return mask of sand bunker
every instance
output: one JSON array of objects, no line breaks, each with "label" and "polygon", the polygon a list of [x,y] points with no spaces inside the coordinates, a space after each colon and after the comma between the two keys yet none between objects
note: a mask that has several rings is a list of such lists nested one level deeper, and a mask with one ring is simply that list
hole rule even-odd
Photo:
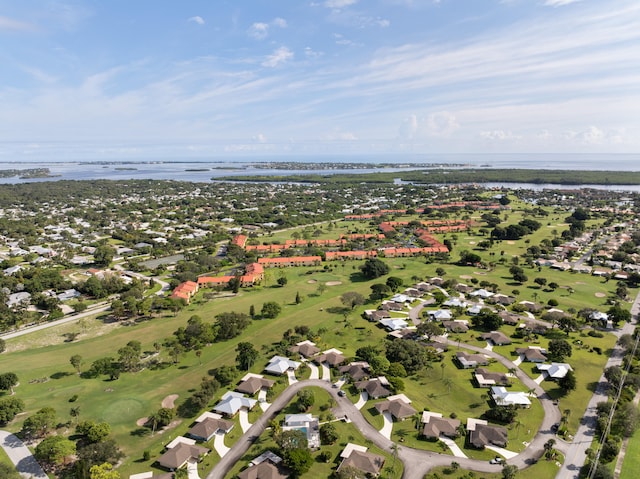
[{"label": "sand bunker", "polygon": [[469,241],[470,246],[471,245],[475,245],[476,243],[476,241]]},{"label": "sand bunker", "polygon": [[486,272],[476,271],[472,274],[479,275],[484,275],[488,274]]},{"label": "sand bunker", "polygon": [[460,275],[460,278],[463,279],[468,280],[472,279],[472,276],[468,275]]},{"label": "sand bunker", "polygon": [[606,294],[601,292],[596,292],[595,295],[595,297],[602,298],[606,297]]},{"label": "sand bunker", "polygon": [[309,284],[313,284],[317,283],[317,280],[311,279],[306,282]]},{"label": "sand bunker", "polygon": [[177,394],[173,394],[165,397],[162,402],[162,407],[165,408],[174,408],[174,406],[175,400],[180,396]]},{"label": "sand bunker", "polygon": [[149,418],[147,417],[142,417],[136,421],[136,425],[139,427],[141,427],[145,425],[148,422]]},{"label": "sand bunker", "polygon": [[514,241],[507,241],[507,244],[512,245],[516,244],[515,243]]},{"label": "sand bunker", "polygon": [[330,281],[325,283],[327,287],[328,286],[335,286],[340,285],[343,283],[340,281]]}]

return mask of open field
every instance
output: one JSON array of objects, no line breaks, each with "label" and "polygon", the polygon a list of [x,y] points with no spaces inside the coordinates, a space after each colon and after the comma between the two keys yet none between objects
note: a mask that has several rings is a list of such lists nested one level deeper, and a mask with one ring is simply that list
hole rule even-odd
[{"label": "open field", "polygon": [[640,471],[640,433],[637,432],[630,438],[626,452],[620,475],[620,479],[635,479]]},{"label": "open field", "polygon": [[[379,344],[387,336],[384,331],[359,317],[365,308],[375,308],[377,303],[358,307],[345,319],[342,314],[330,313],[331,308],[341,306],[339,296],[350,290],[368,296],[372,284],[383,281],[363,281],[358,272],[359,262],[336,263],[327,268],[297,268],[280,271],[268,270],[266,286],[241,291],[237,296],[206,301],[199,295],[193,303],[175,316],[169,314],[128,324],[105,324],[99,320],[87,320],[85,326],[66,325],[7,341],[8,352],[0,356],[0,370],[15,372],[21,380],[16,395],[25,401],[27,411],[7,427],[16,432],[26,417],[44,405],[56,408],[60,422],[70,421],[69,408],[80,406],[80,419],[106,420],[111,424],[114,437],[127,456],[120,470],[123,476],[148,469],[152,461],[140,462],[143,451],[148,450],[157,458],[166,443],[189,428],[191,421],[187,418],[169,430],[152,435],[135,425],[137,420],[156,411],[167,394],[179,394],[178,405],[192,394],[211,368],[234,364],[236,344],[241,341],[251,342],[262,354],[251,371],[259,373],[271,355],[270,346],[281,339],[284,331],[298,325],[307,325],[317,333],[315,340],[320,348],[337,347],[349,358],[354,356],[357,348],[367,344]],[[200,360],[192,352],[182,357],[177,365],[170,365],[168,352],[161,348],[159,357],[167,362],[162,368],[122,374],[117,381],[79,378],[68,359],[77,353],[83,357],[83,371],[95,360],[106,356],[117,357],[117,350],[131,340],[141,341],[143,351],[154,351],[154,343],[161,343],[195,314],[211,322],[217,313],[227,311],[248,312],[252,304],[258,311],[264,301],[277,301],[284,309],[277,319],[254,321],[239,337],[204,348]],[[514,284],[508,272],[509,265],[496,264],[491,272],[449,264],[425,264],[424,258],[385,259],[392,268],[390,275],[401,277],[408,285],[415,279],[434,277],[437,266],[445,269],[445,279],[469,276],[495,283],[503,293],[511,294],[514,289],[519,291],[518,298],[545,302],[552,298],[557,299],[562,309],[605,308],[605,299],[596,297],[596,293],[610,295],[616,285],[594,277],[556,271],[525,268],[530,281],[524,285]],[[406,392],[418,410],[425,408],[447,414],[455,412],[461,420],[481,414],[486,408],[472,405],[482,401],[483,390],[475,389],[469,384],[471,372],[455,368],[449,352],[444,361],[445,375],[453,380],[450,391],[443,381],[439,364],[405,380]],[[574,430],[591,392],[586,388],[599,377],[606,356],[574,348],[574,356],[568,361],[577,365],[578,389],[561,400],[561,409],[572,409],[568,429]],[[535,404],[519,428],[508,431],[515,450],[521,450],[521,443],[532,436],[542,416],[540,406]],[[478,252],[482,256],[495,262],[503,248],[506,256],[524,251],[526,243],[522,239],[511,245],[495,244],[496,256],[490,257],[488,252]],[[533,278],[539,275],[562,286],[556,292],[546,291],[534,286]],[[408,423],[394,426],[395,439],[414,442]],[[597,345],[605,351],[613,344],[613,338],[581,338],[591,346]],[[481,235],[465,240],[467,233],[458,233],[458,244],[452,256],[456,260],[465,241],[481,241]],[[358,227],[368,231],[368,226],[350,223],[336,227],[327,237],[337,237],[342,229]],[[374,403],[370,402],[362,411],[377,428],[381,418],[367,411]],[[64,333],[81,331],[78,341],[65,343]],[[289,283],[283,287],[273,287],[280,273],[286,274]],[[218,457],[213,453],[204,460],[204,470],[212,466]],[[238,425],[227,439],[228,446],[241,434]],[[342,436],[359,438],[357,431],[345,429]],[[424,441],[415,439],[416,447],[430,448]],[[319,283],[334,283],[321,293]],[[296,292],[304,298],[301,304],[295,305]],[[554,395],[553,384],[542,383]],[[75,404],[68,401],[73,395],[79,395]],[[461,336],[466,342],[472,333]]]}]

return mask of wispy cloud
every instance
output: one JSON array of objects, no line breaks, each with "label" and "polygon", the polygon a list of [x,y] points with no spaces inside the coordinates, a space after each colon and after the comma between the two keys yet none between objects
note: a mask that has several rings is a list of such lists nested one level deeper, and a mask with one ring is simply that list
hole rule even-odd
[{"label": "wispy cloud", "polygon": [[205,20],[200,16],[193,16],[187,19],[188,22],[192,22],[197,24],[199,25],[203,25],[205,24]]},{"label": "wispy cloud", "polygon": [[257,22],[252,24],[247,33],[252,37],[259,40],[265,39],[269,33],[269,26],[267,23]]},{"label": "wispy cloud", "polygon": [[270,32],[270,27],[275,27],[284,29],[288,26],[287,22],[284,18],[276,17],[270,23],[260,22],[256,22],[251,25],[248,30],[248,35],[258,40],[262,40],[268,37]]},{"label": "wispy cloud", "polygon": [[273,68],[282,64],[294,58],[294,53],[288,48],[283,46],[277,49],[262,62],[262,66],[266,67]]},{"label": "wispy cloud", "polygon": [[547,6],[556,7],[563,6],[582,1],[583,0],[545,0],[544,5]]},{"label": "wispy cloud", "polygon": [[336,9],[340,9],[346,7],[356,4],[359,0],[327,0],[324,2],[324,6],[328,8]]},{"label": "wispy cloud", "polygon": [[33,32],[37,30],[36,26],[30,23],[25,22],[4,16],[0,16],[0,32],[3,31],[28,32]]}]

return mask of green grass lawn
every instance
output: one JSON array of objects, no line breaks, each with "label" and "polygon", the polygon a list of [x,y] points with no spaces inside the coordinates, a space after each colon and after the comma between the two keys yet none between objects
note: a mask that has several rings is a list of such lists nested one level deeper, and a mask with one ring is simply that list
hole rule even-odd
[{"label": "green grass lawn", "polygon": [[[332,263],[328,268],[299,268],[283,270],[289,281],[285,287],[273,287],[280,271],[269,270],[266,285],[241,291],[238,295],[205,301],[200,293],[193,303],[176,315],[168,314],[146,320],[124,324],[105,324],[102,320],[88,319],[81,324],[66,324],[7,341],[7,352],[0,356],[0,370],[16,372],[21,382],[15,393],[26,403],[26,413],[9,425],[8,430],[17,431],[26,417],[45,405],[56,408],[60,422],[70,421],[69,408],[80,406],[80,419],[108,420],[111,424],[114,437],[127,456],[120,470],[123,476],[148,469],[148,463],[139,462],[144,450],[150,450],[156,458],[164,445],[191,425],[187,418],[170,430],[152,435],[142,433],[135,423],[140,418],[156,411],[164,397],[170,394],[179,394],[178,404],[197,389],[201,380],[211,368],[234,364],[236,344],[241,341],[252,342],[262,354],[251,371],[260,372],[272,354],[271,345],[280,340],[284,331],[297,325],[305,325],[320,333],[314,339],[321,349],[335,347],[343,351],[347,358],[354,356],[357,348],[367,344],[379,344],[386,336],[385,331],[359,317],[365,309],[377,307],[377,303],[357,307],[345,320],[342,314],[331,313],[331,308],[342,306],[338,297],[346,291],[356,291],[368,297],[372,283],[385,281],[363,281],[357,272],[361,262]],[[252,305],[259,311],[264,301],[277,301],[284,309],[277,319],[254,321],[240,337],[204,348],[199,361],[192,352],[181,358],[179,364],[156,370],[122,374],[119,380],[83,379],[77,376],[69,362],[71,356],[79,353],[83,358],[83,371],[95,360],[107,356],[117,357],[117,350],[131,340],[140,340],[144,350],[152,351],[154,343],[168,337],[192,315],[197,314],[207,321],[213,321],[216,314],[225,311],[248,312]],[[493,271],[481,271],[454,265],[425,264],[424,258],[385,259],[391,268],[391,275],[400,277],[409,285],[413,278],[433,277],[438,266],[446,270],[445,278],[467,275],[498,284],[502,291],[508,294],[514,289],[521,290],[518,299],[532,299],[535,292],[540,302],[555,297],[561,309],[591,307],[603,308],[604,299],[594,296],[598,292],[609,294],[615,285],[590,276],[544,270],[540,272],[525,269],[531,280],[537,273],[563,285],[571,285],[575,294],[560,290],[553,293],[512,284],[507,265],[497,265]],[[450,392],[441,379],[439,365],[405,381],[407,394],[415,403],[416,409],[426,408],[448,414],[455,411],[460,419],[480,414],[483,407],[470,407],[480,400],[481,391],[471,388],[469,371],[458,371],[450,361],[445,360],[445,373],[453,379]],[[561,408],[583,411],[590,393],[585,386],[596,380],[607,356],[577,350],[570,362],[576,361],[579,388],[562,400]],[[613,344],[613,339],[607,337],[600,340],[585,338],[587,344]],[[65,333],[80,332],[79,340],[65,343]],[[349,223],[343,230],[368,230],[366,226]],[[319,291],[318,285],[329,281],[341,283]],[[580,416],[576,412],[570,419],[570,428],[577,426]],[[213,453],[206,459],[205,466],[210,467],[215,460]],[[295,305],[296,292],[304,298],[301,304]],[[169,361],[167,352],[161,349],[160,358]],[[524,240],[519,240],[513,247],[524,248]],[[526,433],[523,426],[517,434],[524,439]],[[75,403],[68,402],[73,395],[79,396]],[[340,236],[335,228],[329,237]],[[459,233],[459,243],[466,233]],[[371,415],[370,419],[375,425],[376,417]],[[458,250],[451,257],[458,258]]]},{"label": "green grass lawn", "polygon": [[[368,452],[384,455],[385,459],[385,477],[400,479],[402,473],[402,464],[399,460],[395,461],[394,472],[388,469],[394,462],[390,454],[384,452],[368,441],[361,434],[352,424],[348,424],[341,421],[333,421],[340,439],[334,445],[323,445],[318,451],[312,452],[316,461],[310,470],[300,477],[307,479],[324,479],[330,476],[340,463],[339,455],[346,445],[350,442],[368,447]],[[271,433],[268,428],[233,468],[226,477],[233,478],[243,469],[247,466],[250,461],[265,451],[270,449],[277,452],[277,446],[271,437]],[[314,392],[315,402],[308,412],[319,417],[322,422],[330,411],[330,396],[326,391],[320,388],[309,388]],[[293,400],[284,410],[273,419],[281,424],[286,414],[297,413]],[[333,458],[328,462],[321,462],[318,457],[320,453],[328,450]]]},{"label": "green grass lawn", "polygon": [[622,466],[622,469],[620,475],[620,479],[635,479],[640,469],[640,433],[637,432],[630,438]]},{"label": "green grass lawn", "polygon": [[[456,479],[502,479],[502,475],[500,472],[496,473],[487,473],[473,472],[473,476],[470,476],[468,471],[463,469],[453,470],[449,467],[437,467],[430,470],[424,479],[435,479],[439,478]],[[555,477],[559,469],[555,461],[540,460],[535,464],[530,467],[519,471],[516,475],[517,479],[549,479]],[[496,455],[492,454],[488,460]],[[451,462],[455,461],[454,457]]]}]

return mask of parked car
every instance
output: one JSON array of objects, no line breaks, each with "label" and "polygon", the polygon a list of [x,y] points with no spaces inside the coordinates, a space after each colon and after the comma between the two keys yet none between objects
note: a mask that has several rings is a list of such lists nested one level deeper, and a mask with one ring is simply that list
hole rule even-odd
[{"label": "parked car", "polygon": [[341,390],[339,392],[338,390],[338,395],[341,397],[345,397],[346,395],[345,391]]},{"label": "parked car", "polygon": [[499,457],[501,456],[496,456],[496,457],[490,460],[489,463],[492,464],[502,464],[503,462],[503,458]]}]

